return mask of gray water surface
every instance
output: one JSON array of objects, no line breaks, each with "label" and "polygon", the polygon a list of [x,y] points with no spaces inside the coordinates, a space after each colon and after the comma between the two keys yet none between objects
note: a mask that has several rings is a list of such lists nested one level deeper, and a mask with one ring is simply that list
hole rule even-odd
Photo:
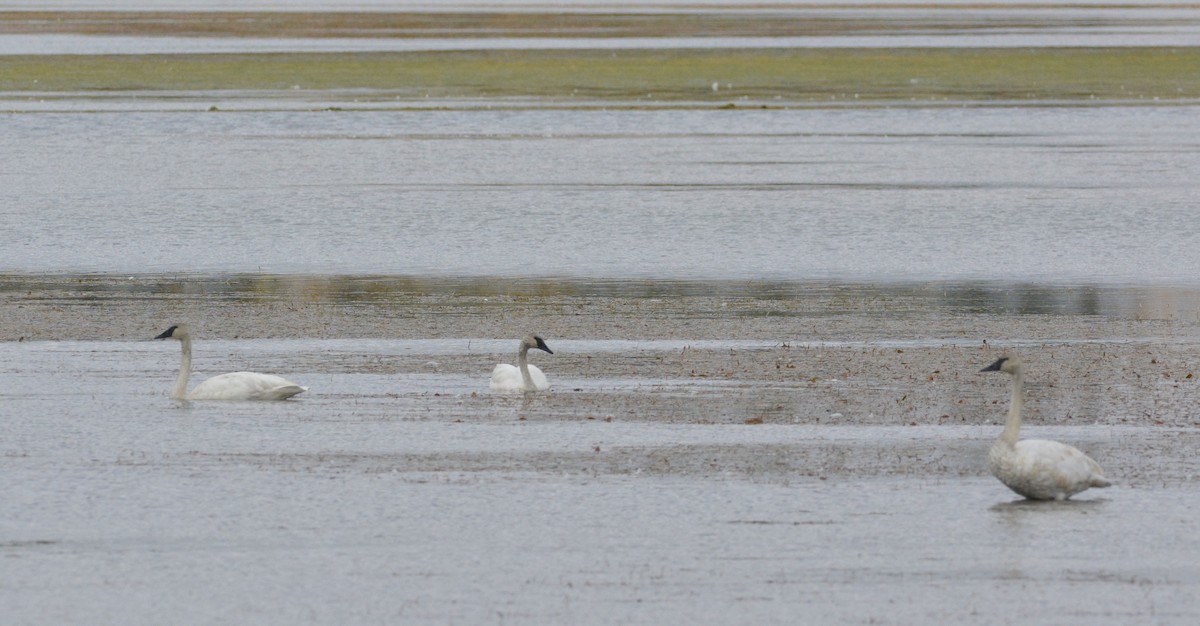
[{"label": "gray water surface", "polygon": [[1027,47],[1128,47],[1191,46],[1200,41],[1200,19],[1188,14],[1188,24],[1138,25],[1087,28],[1076,26],[1029,29],[1014,28],[971,34],[954,31],[914,35],[892,34],[858,36],[742,37],[502,38],[413,38],[391,39],[361,38],[296,38],[113,36],[79,35],[0,35],[0,55],[211,54],[312,52],[405,52],[471,50],[581,50],[683,49],[856,48],[1004,48]]},{"label": "gray water surface", "polygon": [[[410,94],[305,91],[287,93],[0,94],[0,269],[7,323],[0,346],[0,604],[5,624],[589,623],[965,623],[1192,624],[1200,620],[1200,549],[1195,374],[1200,124],[1193,105],[1134,102],[1089,106],[1012,102],[966,107],[953,103],[752,102],[735,112],[639,101],[413,100]],[[1032,367],[1026,435],[1066,440],[1099,459],[1117,485],[1064,503],[1025,504],[987,474],[982,461],[1003,417],[1006,383],[976,373],[1000,349],[1025,350]],[[286,403],[181,403],[166,398],[180,361],[177,343],[142,341],[16,341],[28,337],[151,337],[181,311],[223,338],[197,341],[194,379],[240,368],[284,374],[311,389]],[[514,359],[506,328],[533,320],[558,329],[553,355],[536,354],[555,392],[529,399],[488,393],[490,366]],[[1151,20],[1182,11],[1189,21],[1137,29],[990,33],[976,44],[1190,42],[1195,7],[1153,4],[1132,11]],[[369,45],[359,42],[0,38],[0,51],[180,51],[179,46]],[[335,0],[259,2],[0,2],[6,8],[393,9],[399,4]],[[1082,3],[1067,14],[1100,18],[1128,11],[1127,3]],[[902,37],[811,41],[823,45],[903,45]],[[1026,2],[989,8],[1003,16],[1034,10]],[[460,10],[477,2],[401,6]],[[912,42],[962,41],[958,32]]]},{"label": "gray water surface", "polygon": [[[0,443],[0,489],[6,496],[0,527],[0,599],[7,623],[327,623],[331,621],[430,623],[911,623],[941,621],[980,623],[1190,623],[1200,617],[1200,549],[1194,428],[1035,426],[1036,432],[1075,442],[1102,456],[1119,486],[1065,503],[1025,504],[984,473],[982,459],[996,426],[824,426],[795,404],[796,424],[663,423],[650,419],[588,419],[560,411],[584,395],[560,385],[557,405],[486,393],[486,364],[505,346],[479,345],[479,372],[419,372],[422,363],[445,355],[424,353],[427,343],[252,341],[198,343],[197,367],[209,374],[249,364],[312,385],[310,392],[281,403],[179,403],[166,398],[179,348],[171,342],[11,342],[0,344],[0,397],[6,432]],[[610,404],[655,390],[612,378],[592,381],[609,392]],[[748,393],[693,379],[711,395]]]},{"label": "gray water surface", "polygon": [[[761,111],[516,109],[264,110],[225,112],[162,110],[150,99],[142,110],[39,111],[37,102],[12,101],[22,111],[2,115],[1,151],[10,156],[0,168],[1,270],[24,272],[242,272],[705,279],[990,279],[1116,283],[1193,283],[1200,260],[1200,224],[1194,218],[1200,155],[1200,120],[1191,106],[774,109]],[[215,95],[211,105],[237,107]]]},{"label": "gray water surface", "polygon": [[630,37],[602,22],[579,38],[577,31],[562,36],[524,37],[519,23],[497,30],[463,30],[458,37],[437,31],[356,32],[342,28],[336,37],[193,37],[38,33],[34,22],[32,34],[0,34],[0,55],[51,54],[121,54],[409,51],[444,50],[693,48],[900,47],[1004,47],[1193,46],[1200,42],[1200,9],[1188,2],[1129,1],[1028,3],[1009,0],[982,4],[957,1],[920,4],[890,0],[883,2],[866,1],[761,3],[743,0],[645,2],[640,0],[598,3],[576,0],[537,3],[520,1],[378,2],[355,0],[304,0],[300,2],[203,0],[95,2],[87,0],[53,0],[42,2],[10,0],[0,3],[0,10],[105,10],[177,12],[252,11],[510,12],[544,12],[676,15],[680,20],[726,13],[750,23],[782,17],[819,20],[828,27],[791,36],[763,37],[751,27],[738,36]]}]

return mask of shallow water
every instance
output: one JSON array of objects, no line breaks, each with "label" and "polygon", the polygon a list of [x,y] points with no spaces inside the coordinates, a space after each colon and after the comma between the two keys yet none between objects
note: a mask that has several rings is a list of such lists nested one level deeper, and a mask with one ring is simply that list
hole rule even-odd
[{"label": "shallow water", "polygon": [[467,50],[544,50],[715,49],[812,48],[1007,48],[1020,47],[1106,47],[1190,46],[1200,38],[1200,19],[1187,25],[1135,26],[1099,28],[1063,27],[967,34],[953,31],[938,34],[810,37],[728,37],[516,38],[458,39],[427,38],[383,39],[361,38],[249,38],[56,35],[0,35],[0,55],[161,54],[270,53],[301,52],[401,52]]},{"label": "shallow water", "polygon": [[[166,398],[179,348],[168,342],[12,342],[0,344],[0,393],[7,433],[0,445],[0,485],[8,512],[0,518],[0,598],[8,623],[208,623],[250,619],[257,623],[379,622],[630,623],[826,622],[1127,623],[1133,619],[1185,624],[1200,617],[1200,557],[1194,428],[1034,426],[1030,432],[1072,441],[1102,458],[1119,485],[1066,503],[1024,504],[983,472],[982,456],[997,426],[820,426],[802,404],[789,405],[795,424],[669,423],[619,410],[672,385],[672,393],[753,394],[766,390],[684,378],[592,378],[593,388],[577,390],[561,364],[556,403],[486,393],[486,367],[510,345],[470,340],[476,361],[438,372],[447,351],[422,341],[248,341],[198,342],[196,366],[208,373],[250,364],[310,384],[312,391],[282,403],[177,403]],[[604,391],[591,419],[569,407]],[[618,352],[608,357],[644,368],[643,355]],[[564,342],[559,357],[600,345]],[[1003,392],[983,385],[979,396]]]},{"label": "shallow water", "polygon": [[[746,111],[684,110],[462,110],[248,111],[240,112],[160,111],[152,98],[141,111],[45,112],[34,101],[14,104],[32,111],[4,115],[0,149],[12,157],[0,171],[0,210],[8,227],[0,232],[1,270],[24,272],[250,272],[628,278],[926,280],[998,279],[1066,282],[1195,284],[1200,226],[1192,216],[1200,158],[1200,120],[1191,106],[1113,107],[865,108]],[[237,107],[214,96],[211,105]]]},{"label": "shallow water", "polygon": [[[242,93],[1,96],[0,181],[0,339],[0,478],[0,602],[6,624],[85,623],[1089,623],[1195,623],[1200,616],[1196,360],[1198,228],[1194,215],[1200,132],[1194,106],[958,106],[939,102],[838,109],[784,102],[771,111],[655,110],[652,98],[630,103],[499,101],[399,101],[384,93],[303,93]],[[1064,503],[1024,504],[985,473],[982,459],[1002,420],[1007,382],[975,373],[1002,349],[1023,349],[1032,369],[1026,434],[1071,442],[1098,458],[1118,485]],[[214,337],[197,342],[196,377],[243,368],[284,374],[312,390],[286,403],[176,403],[166,397],[180,358],[176,343],[107,339],[151,337],[182,315]],[[543,328],[556,355],[535,354],[556,390],[530,399],[488,393],[490,366],[513,358],[511,333]],[[1133,44],[1095,27],[1053,41]],[[375,3],[308,0],[282,8],[380,8]],[[134,38],[129,51],[211,43]],[[976,41],[1044,41],[1041,34],[1007,32]],[[217,2],[165,3],[180,8],[253,8]],[[1170,43],[1169,23],[1141,36]],[[99,5],[59,0],[25,8]],[[1089,1],[1073,15],[1108,11]],[[98,8],[151,8],[137,0]]]},{"label": "shallow water", "polygon": [[0,3],[0,10],[16,10],[229,11],[258,11],[513,12],[553,12],[678,15],[681,19],[727,13],[751,23],[785,16],[821,20],[827,28],[770,38],[750,29],[731,37],[702,29],[698,36],[638,37],[604,23],[582,31],[586,36],[598,32],[605,35],[576,37],[580,32],[550,33],[539,37],[507,36],[511,32],[465,30],[459,38],[436,30],[356,33],[341,27],[337,37],[289,37],[267,32],[261,37],[191,37],[130,35],[119,31],[106,35],[36,33],[40,28],[36,21],[27,26],[34,34],[0,34],[0,55],[31,54],[113,54],[310,52],[545,49],[877,47],[967,47],[1192,46],[1200,35],[1200,9],[1188,2],[1130,1],[1029,3],[1012,1],[987,3],[943,2],[921,5],[899,2],[797,2],[765,4],[742,0],[646,2],[642,0],[597,4],[576,0],[542,3],[515,1],[485,2],[459,1],[443,3],[326,0],[237,2],[214,0],[96,2],[69,0],[30,3],[10,0]]}]

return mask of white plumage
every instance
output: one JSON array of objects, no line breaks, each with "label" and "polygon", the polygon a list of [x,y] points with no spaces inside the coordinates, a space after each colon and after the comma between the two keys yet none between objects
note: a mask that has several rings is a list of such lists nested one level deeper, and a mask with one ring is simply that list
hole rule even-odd
[{"label": "white plumage", "polygon": [[547,377],[537,366],[529,365],[527,354],[531,348],[537,348],[548,353],[553,354],[542,338],[532,335],[523,339],[519,347],[518,360],[518,366],[507,364],[497,364],[493,369],[490,382],[490,389],[494,391],[510,393],[540,391],[547,391],[550,387]]},{"label": "white plumage", "polygon": [[1091,487],[1101,488],[1111,486],[1098,463],[1073,446],[1050,440],[1019,440],[1023,403],[1023,365],[1014,355],[999,358],[981,372],[1002,371],[1013,376],[1013,385],[1009,416],[1001,436],[989,451],[989,469],[1001,482],[1020,495],[1030,499],[1045,500],[1064,500]]},{"label": "white plumage", "polygon": [[303,392],[307,389],[279,376],[252,372],[235,372],[218,375],[205,380],[188,393],[186,389],[191,369],[191,350],[192,346],[190,332],[186,325],[181,324],[172,326],[154,339],[174,338],[181,342],[182,354],[180,371],[170,397],[179,400],[283,400]]}]

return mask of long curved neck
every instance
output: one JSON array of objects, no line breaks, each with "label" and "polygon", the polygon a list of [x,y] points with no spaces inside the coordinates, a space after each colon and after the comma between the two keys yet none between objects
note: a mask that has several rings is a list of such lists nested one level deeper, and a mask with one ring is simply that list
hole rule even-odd
[{"label": "long curved neck", "polygon": [[185,337],[181,341],[181,350],[182,350],[180,371],[178,375],[173,389],[170,396],[172,399],[181,400],[186,399],[186,388],[190,373],[192,354],[192,345],[190,337]]},{"label": "long curved neck", "polygon": [[530,372],[527,358],[527,354],[530,348],[529,344],[522,343],[519,352],[518,361],[518,365],[522,378],[524,390],[528,391],[536,389],[535,388]]},{"label": "long curved neck", "polygon": [[1019,438],[1019,432],[1022,421],[1023,397],[1023,368],[1018,366],[1013,375],[1012,391],[1009,415],[1004,429],[1001,435],[1000,440],[1010,445],[1015,445]]}]

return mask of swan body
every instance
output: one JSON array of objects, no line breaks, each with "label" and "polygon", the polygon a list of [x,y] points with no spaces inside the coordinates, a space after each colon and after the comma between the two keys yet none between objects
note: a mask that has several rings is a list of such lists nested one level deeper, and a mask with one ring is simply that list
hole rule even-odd
[{"label": "swan body", "polygon": [[1001,436],[989,451],[989,468],[993,475],[1017,494],[1036,500],[1064,500],[1089,488],[1103,488],[1111,485],[1098,463],[1073,446],[1050,440],[1019,440],[1023,403],[1023,364],[1015,357],[1006,355],[980,371],[986,372],[1001,371],[1013,376],[1013,385],[1009,416]]},{"label": "swan body", "polygon": [[518,366],[507,364],[497,364],[493,369],[490,382],[490,390],[511,393],[542,391],[547,391],[550,387],[547,377],[537,366],[529,365],[527,354],[530,349],[535,348],[553,354],[541,337],[531,335],[523,339],[519,347],[518,360]]},{"label": "swan body", "polygon": [[252,372],[235,372],[218,375],[205,380],[188,393],[186,388],[191,369],[191,336],[187,325],[173,325],[154,339],[174,338],[181,342],[182,351],[180,371],[170,397],[177,400],[283,400],[303,392],[307,389],[279,376]]},{"label": "swan body", "polygon": [[251,372],[240,371],[213,376],[196,386],[186,397],[190,400],[283,400],[308,390],[280,376]]}]

